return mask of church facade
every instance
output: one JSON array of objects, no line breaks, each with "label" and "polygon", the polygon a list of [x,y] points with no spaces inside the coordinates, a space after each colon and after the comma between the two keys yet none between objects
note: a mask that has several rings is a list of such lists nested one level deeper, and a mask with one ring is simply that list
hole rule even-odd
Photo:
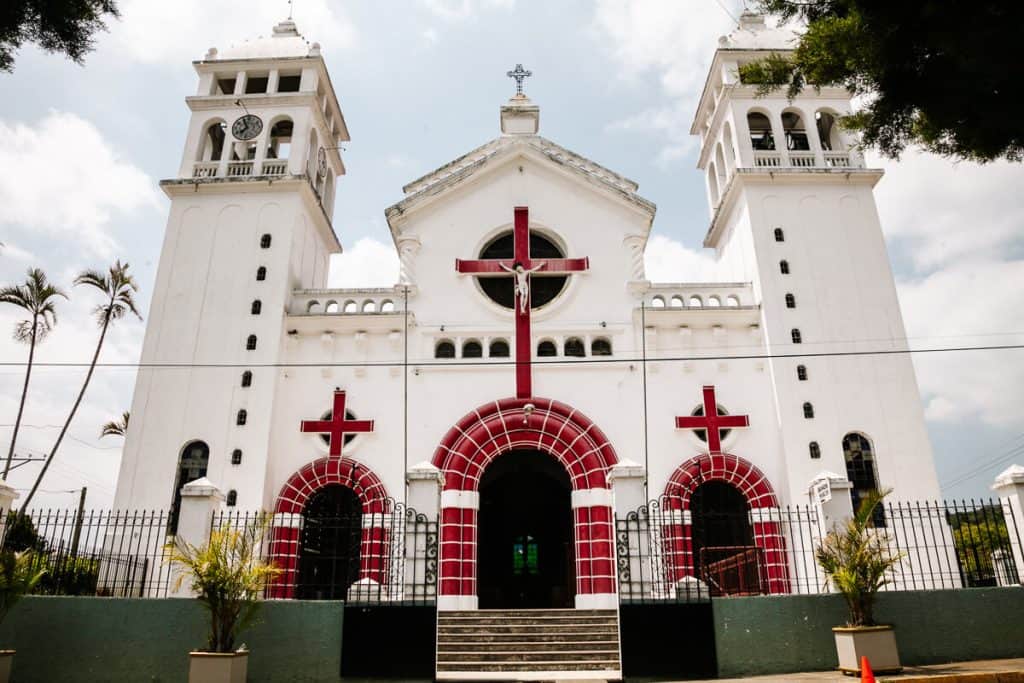
[{"label": "church facade", "polygon": [[[498,137],[403,187],[403,196],[385,212],[401,265],[400,281],[390,288],[327,289],[328,262],[342,247],[332,227],[336,183],[347,172],[340,152],[349,130],[318,45],[305,41],[289,21],[275,27],[273,35],[208,54],[194,65],[199,79],[179,173],[161,184],[171,203],[116,494],[116,508],[178,508],[182,485],[204,476],[226,492],[225,509],[273,511],[273,555],[294,574],[301,569],[306,519],[318,509],[374,514],[407,504],[438,523],[437,608],[514,607],[523,595],[499,565],[516,553],[531,555],[551,584],[530,589],[536,605],[607,609],[618,603],[614,518],[655,499],[675,517],[664,537],[677,579],[699,575],[694,526],[702,515],[740,511],[764,565],[767,593],[790,591],[784,538],[771,516],[781,506],[814,503],[823,484],[851,508],[867,489],[892,488],[894,500],[938,499],[939,490],[896,291],[872,192],[883,172],[868,167],[836,120],[851,109],[847,92],[825,88],[788,101],[783,94],[760,98],[736,77],[739,64],[791,46],[792,36],[746,14],[738,28],[719,42],[691,130],[700,140],[699,168],[706,175],[711,219],[704,246],[715,251],[720,276],[713,282],[652,283],[644,273],[644,254],[656,210],[636,183],[539,135],[540,109],[522,93],[523,69],[510,72],[521,87],[500,109]],[[362,558],[358,578],[379,580],[381,560]],[[294,597],[295,576],[283,579],[275,597]],[[360,532],[364,551],[376,537],[372,524]]]}]

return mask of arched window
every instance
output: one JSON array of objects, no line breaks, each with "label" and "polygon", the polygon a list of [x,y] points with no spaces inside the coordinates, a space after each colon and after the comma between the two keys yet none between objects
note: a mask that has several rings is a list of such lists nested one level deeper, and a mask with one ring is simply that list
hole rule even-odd
[{"label": "arched window", "polygon": [[796,307],[795,296],[791,293],[785,293],[785,304],[787,308],[792,309]]},{"label": "arched window", "polygon": [[241,382],[241,387],[250,387],[252,384],[252,378],[253,376],[251,371],[247,370],[242,373]]},{"label": "arched window", "polygon": [[651,308],[665,308],[665,299],[659,295],[654,297],[651,301]]},{"label": "arched window", "polygon": [[790,268],[789,264],[787,260],[780,260],[779,266],[781,274],[786,275],[790,274]]},{"label": "arched window", "polygon": [[721,143],[719,142],[716,146],[716,155],[715,157],[716,167],[718,174],[718,184],[720,189],[724,191],[726,189],[727,173],[729,169],[727,168]]},{"label": "arched window", "polygon": [[817,441],[813,441],[809,443],[809,453],[811,459],[820,459],[821,456],[820,447]]},{"label": "arched window", "polygon": [[[859,509],[862,501],[870,491],[879,491],[879,481],[871,441],[865,436],[858,433],[848,433],[844,437],[842,442],[847,476],[852,485],[851,492],[851,500],[854,512]],[[876,508],[872,523],[877,527],[882,527],[886,526],[884,506],[880,505]]]},{"label": "arched window", "polygon": [[363,313],[372,313],[377,311],[376,302],[372,300],[367,300],[363,303],[362,310]]},{"label": "arched window", "polygon": [[710,307],[721,307],[721,301],[719,297],[715,295],[709,297],[707,304]]},{"label": "arched window", "polygon": [[464,342],[462,349],[462,358],[481,358],[483,355],[482,346],[480,342],[476,340],[471,340]]},{"label": "arched window", "polygon": [[715,165],[713,162],[708,167],[708,181],[712,203],[712,204],[717,205],[720,198],[720,186]]},{"label": "arched window", "polygon": [[799,381],[806,381],[808,376],[806,366],[802,365],[797,365],[797,376]]},{"label": "arched window", "polygon": [[257,299],[252,302],[251,307],[251,315],[259,315],[262,309],[262,305],[261,301]]},{"label": "arched window", "polygon": [[222,157],[226,135],[227,126],[225,122],[217,120],[211,123],[206,127],[199,149],[197,161],[203,162],[220,161]]},{"label": "arched window", "polygon": [[585,347],[583,341],[577,337],[569,337],[564,344],[564,355],[568,357],[585,357]]},{"label": "arched window", "polygon": [[321,303],[317,300],[310,300],[307,305],[307,313],[310,314],[319,313],[321,309]]},{"label": "arched window", "polygon": [[246,349],[250,351],[255,350],[257,345],[257,339],[256,335],[249,335],[247,339],[246,345]]},{"label": "arched window", "polygon": [[784,235],[784,231],[780,228],[774,228],[774,238],[776,242],[785,242]]},{"label": "arched window", "polygon": [[765,114],[758,112],[750,112],[747,116],[747,121],[750,134],[751,143],[754,150],[775,150],[775,144],[770,121]]},{"label": "arched window", "polygon": [[339,311],[339,305],[337,301],[330,300],[327,304],[324,309],[326,314],[337,314]]},{"label": "arched window", "polygon": [[695,295],[690,297],[688,305],[691,307],[696,307],[698,308],[703,306],[703,302],[700,296]]},{"label": "arched window", "polygon": [[557,356],[557,348],[554,342],[549,340],[544,340],[539,343],[537,349],[537,357],[553,357]]},{"label": "arched window", "polygon": [[794,327],[791,331],[791,335],[792,343],[797,344],[802,343],[802,336],[800,330]]},{"label": "arched window", "polygon": [[354,313],[358,313],[358,304],[354,301],[349,300],[344,304],[343,312],[347,314]]},{"label": "arched window", "polygon": [[503,339],[498,339],[491,342],[489,348],[489,357],[496,358],[506,358],[510,356],[510,348],[508,342]]},{"label": "arched window", "polygon": [[278,121],[271,127],[266,155],[266,159],[275,159],[286,160],[289,158],[293,131],[293,122],[286,118]]},{"label": "arched window", "polygon": [[803,414],[806,419],[810,419],[814,418],[814,410],[813,405],[809,402],[805,402],[803,405]]},{"label": "arched window", "polygon": [[440,340],[435,347],[435,358],[442,359],[446,359],[455,358],[455,346],[453,342],[449,340]]},{"label": "arched window", "polygon": [[266,279],[267,269],[263,266],[259,266],[256,272],[256,281],[263,281]]},{"label": "arched window", "polygon": [[612,346],[610,340],[606,338],[595,338],[591,344],[591,356],[612,356]]},{"label": "arched window", "polygon": [[740,307],[740,301],[738,297],[734,295],[727,296],[727,307]]},{"label": "arched window", "polygon": [[802,117],[799,112],[793,111],[787,111],[783,113],[781,118],[786,139],[787,149],[791,151],[809,151],[810,147],[806,128]]},{"label": "arched window", "polygon": [[385,300],[381,303],[380,310],[381,313],[391,313],[395,311],[395,305],[393,301],[389,300]]},{"label": "arched window", "polygon": [[818,111],[815,115],[817,132],[823,151],[843,151],[844,147],[837,122],[836,117],[832,114],[826,111]]},{"label": "arched window", "polygon": [[226,504],[228,507],[232,507],[236,506],[237,502],[237,491],[233,489],[227,493],[226,500]]},{"label": "arched window", "polygon": [[178,471],[175,482],[170,513],[170,533],[176,533],[177,529],[181,498],[181,488],[190,482],[206,476],[209,458],[209,446],[203,441],[196,440],[186,444],[179,457]]},{"label": "arched window", "polygon": [[682,296],[676,295],[671,298],[671,306],[674,308],[680,308],[684,306],[684,302]]},{"label": "arched window", "polygon": [[729,123],[727,120],[723,126],[723,135],[722,135],[728,167],[730,171],[736,169],[736,157],[731,128]]},{"label": "arched window", "polygon": [[235,449],[233,451],[231,457],[231,465],[237,465],[241,464],[242,460],[242,456],[243,454],[241,449]]},{"label": "arched window", "polygon": [[237,414],[236,419],[236,426],[242,426],[246,425],[247,421],[247,411],[244,409],[240,409]]},{"label": "arched window", "polygon": [[266,249],[270,248],[272,241],[272,236],[269,234],[262,234],[260,241],[260,246],[262,249]]}]

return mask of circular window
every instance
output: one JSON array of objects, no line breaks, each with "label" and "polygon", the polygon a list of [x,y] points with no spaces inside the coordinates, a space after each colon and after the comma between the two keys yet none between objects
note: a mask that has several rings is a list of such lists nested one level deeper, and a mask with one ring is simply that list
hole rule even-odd
[{"label": "circular window", "polygon": [[[694,432],[698,439],[705,442],[707,441],[707,430],[703,429],[695,429]],[[692,416],[704,416],[704,407],[701,405],[694,409],[691,413]],[[724,428],[719,430],[721,440],[724,440],[732,430],[727,428]],[[729,413],[720,405],[716,405],[718,416],[725,416]]]},{"label": "circular window", "polygon": [[[542,272],[530,275],[529,288],[532,308],[539,308],[551,302],[562,292],[568,281],[568,275],[546,275]],[[514,308],[514,279],[512,275],[477,277],[478,284],[486,296],[499,305],[510,310]],[[513,233],[509,231],[498,236],[486,245],[480,253],[480,259],[510,259],[514,258],[513,243]],[[564,253],[553,241],[532,231],[530,237],[530,258],[536,261],[547,258],[564,259]]]},{"label": "circular window", "polygon": [[[343,439],[343,444],[346,445],[348,444],[357,437],[357,433],[345,433]],[[322,441],[329,446],[330,444],[330,433],[322,433],[318,435]],[[333,410],[330,410],[325,413],[321,419],[330,422],[333,418]],[[357,420],[356,416],[351,411],[345,410],[345,420]]]}]

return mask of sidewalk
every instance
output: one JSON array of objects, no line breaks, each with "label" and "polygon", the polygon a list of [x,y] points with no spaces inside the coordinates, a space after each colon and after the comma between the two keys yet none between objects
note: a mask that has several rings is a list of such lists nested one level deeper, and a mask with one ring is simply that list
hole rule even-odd
[{"label": "sidewalk", "polygon": [[[910,683],[924,682],[931,683],[1024,683],[1024,658],[1013,659],[978,661],[922,666],[905,667],[902,674],[897,676],[889,675],[876,677],[879,682]],[[838,672],[811,672],[729,679],[712,679],[704,683],[856,683],[860,677],[844,675]]]}]

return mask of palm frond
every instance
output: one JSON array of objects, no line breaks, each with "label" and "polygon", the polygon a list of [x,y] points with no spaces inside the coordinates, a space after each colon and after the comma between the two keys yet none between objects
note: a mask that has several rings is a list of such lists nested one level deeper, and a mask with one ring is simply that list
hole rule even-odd
[{"label": "palm frond", "polygon": [[111,421],[104,424],[102,428],[100,437],[111,436],[125,436],[127,432],[130,416],[129,412],[125,410],[120,420]]}]

